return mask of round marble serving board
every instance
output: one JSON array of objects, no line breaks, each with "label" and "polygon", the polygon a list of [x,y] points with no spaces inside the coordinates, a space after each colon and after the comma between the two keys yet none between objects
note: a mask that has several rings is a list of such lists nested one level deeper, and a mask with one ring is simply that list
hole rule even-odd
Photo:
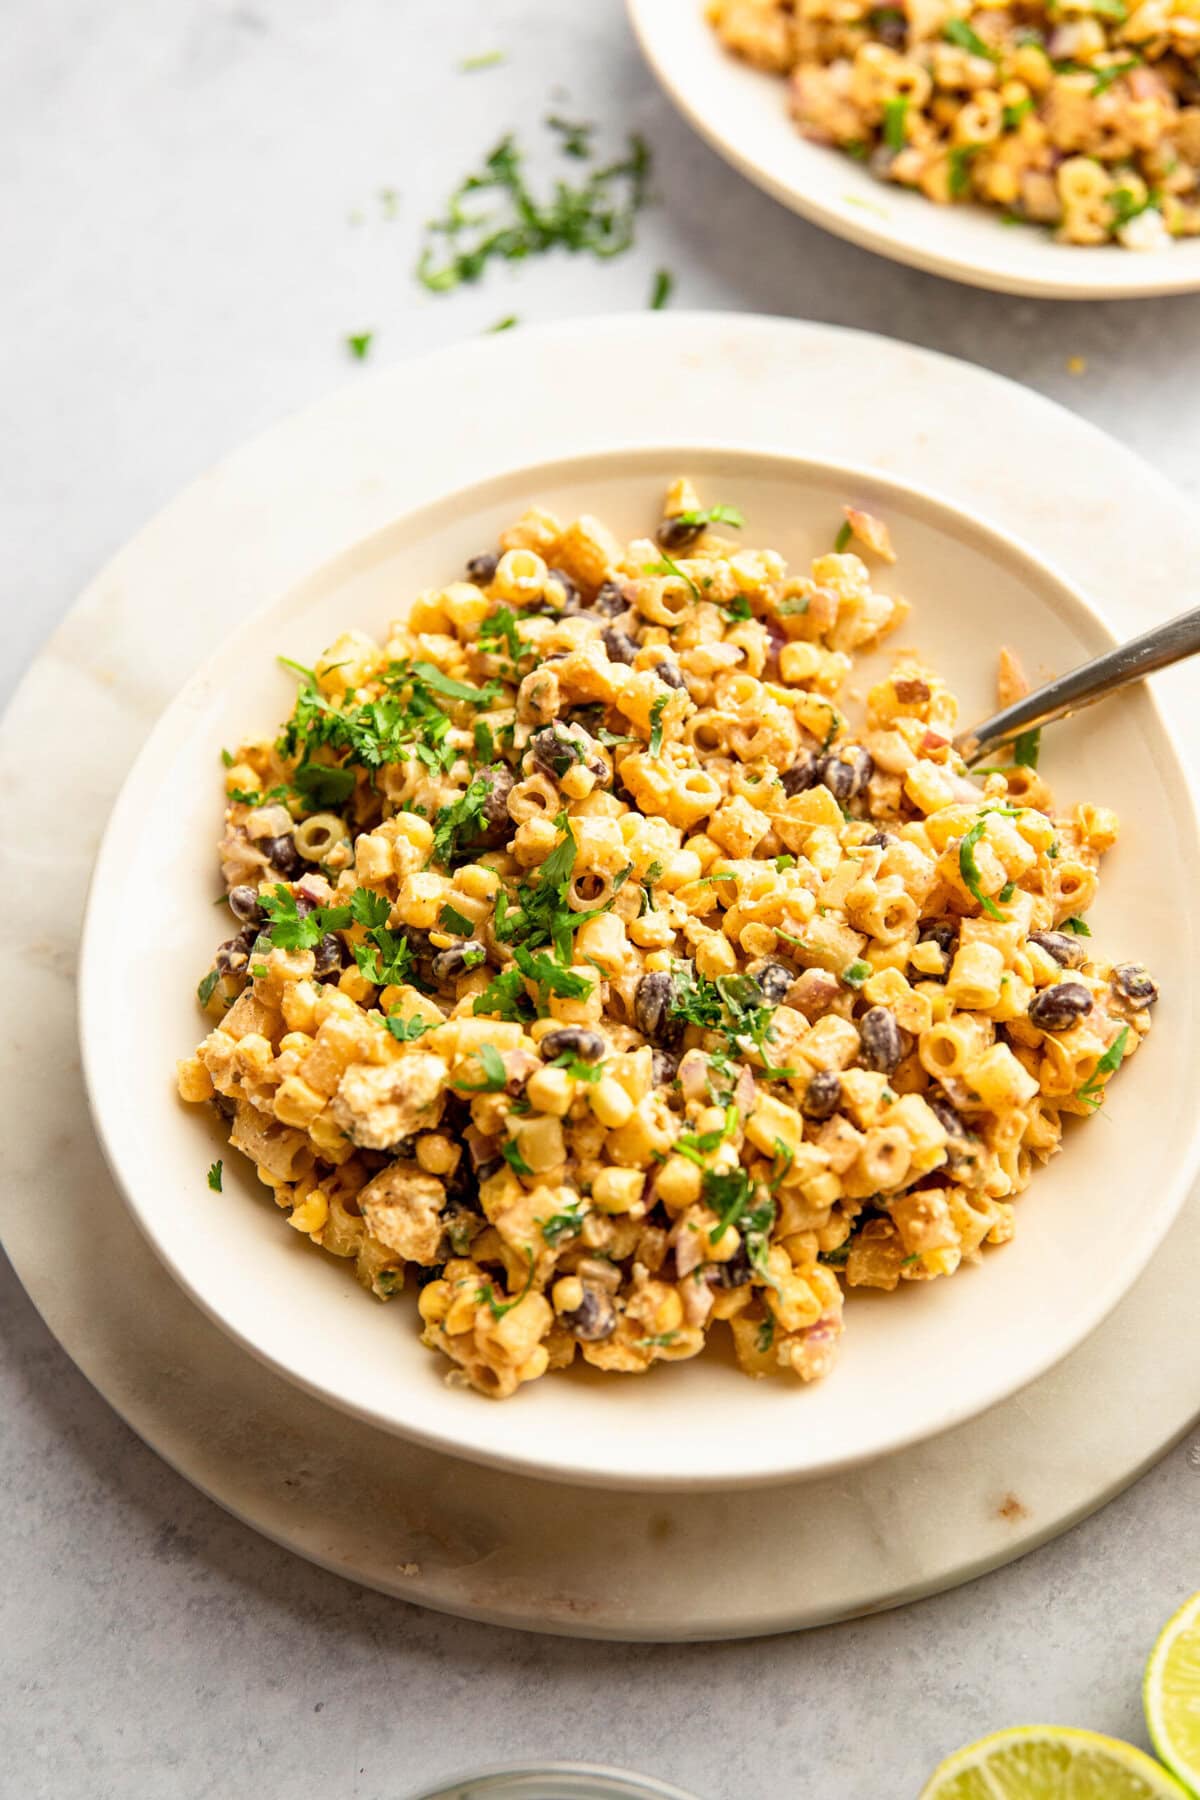
[{"label": "round marble serving board", "polygon": [[[621,1639],[715,1638],[787,1630],[888,1607],[983,1573],[1061,1531],[1131,1482],[1190,1427],[1200,1400],[1200,1336],[1193,1327],[1200,1272],[1200,1195],[1195,1194],[1149,1269],[1112,1317],[1057,1370],[991,1413],[919,1447],[837,1478],[774,1489],[682,1496],[571,1489],[455,1462],[336,1413],[260,1367],[193,1307],[140,1238],[103,1164],[87,1114],[75,1038],[73,960],[89,869],[109,805],[150,724],[185,677],[247,611],[394,516],[498,468],[627,443],[725,440],[868,464],[934,488],[1036,546],[1092,596],[1121,634],[1176,611],[1200,558],[1200,523],[1164,481],[1096,430],[1014,384],[913,347],[834,328],[750,317],[654,314],[506,334],[368,375],[237,453],[162,512],[96,579],[29,672],[0,728],[3,868],[10,941],[0,1048],[9,1123],[0,1237],[35,1304],[80,1368],[141,1436],[201,1489],[268,1536],[357,1581],[445,1611],[530,1629]],[[1197,678],[1180,671],[1159,680],[1161,699],[1195,768],[1200,721],[1185,705]],[[1166,965],[1170,945],[1144,945],[1147,958]]]}]

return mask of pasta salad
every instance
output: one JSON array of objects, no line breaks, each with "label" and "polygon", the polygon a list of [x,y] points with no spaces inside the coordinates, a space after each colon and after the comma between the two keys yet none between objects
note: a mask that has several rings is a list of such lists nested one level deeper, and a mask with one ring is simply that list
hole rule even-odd
[{"label": "pasta salad", "polygon": [[955,0],[906,0],[899,5],[857,0],[708,0],[708,14],[725,47],[756,66],[788,77],[791,112],[802,134],[864,161],[879,178],[915,189],[939,205],[971,200],[999,209],[1006,222],[1044,226],[1065,243],[1153,250],[1200,231],[1200,15],[1194,0],[1023,0],[1013,5]]},{"label": "pasta salad", "polygon": [[[902,651],[852,727],[841,698],[855,658],[895,631],[908,607],[871,580],[895,556],[884,524],[850,507],[833,547],[793,574],[777,551],[742,547],[740,512],[672,485],[655,537],[621,543],[599,520],[528,511],[450,585],[422,593],[380,641],[349,630],[310,668],[289,662],[299,689],[280,733],[227,750],[221,872],[234,927],[198,988],[209,1034],[177,1071],[182,1099],[214,1106],[296,1232],[344,1260],[381,1301],[414,1283],[423,1342],[451,1362],[451,1377],[497,1399],[576,1360],[622,1374],[696,1356],[723,1326],[744,1372],[819,1379],[836,1360],[845,1291],[947,1279],[1014,1234],[1014,1200],[1060,1145],[1064,1116],[1089,1116],[1147,1031],[1158,988],[1142,965],[1099,956],[1084,917],[1118,821],[1100,805],[1056,810],[1027,737],[1007,765],[970,778],[952,743],[957,703],[935,671]],[[1022,691],[1020,665],[1002,653],[1000,699]]]}]

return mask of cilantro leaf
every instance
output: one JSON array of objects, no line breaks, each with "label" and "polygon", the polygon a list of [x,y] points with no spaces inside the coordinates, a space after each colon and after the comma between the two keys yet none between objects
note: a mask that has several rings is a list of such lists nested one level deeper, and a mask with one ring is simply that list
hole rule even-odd
[{"label": "cilantro leaf", "polygon": [[472,1008],[473,1016],[497,1016],[509,1022],[528,1022],[534,1017],[534,1009],[527,995],[520,969],[513,967],[494,977],[488,987],[474,999]]},{"label": "cilantro leaf", "polygon": [[1090,937],[1092,933],[1085,920],[1077,915],[1073,915],[1062,921],[1058,929],[1082,937]]},{"label": "cilantro leaf", "polygon": [[390,915],[391,904],[387,897],[365,887],[359,887],[351,894],[349,906],[353,921],[371,930],[385,925]]},{"label": "cilantro leaf", "polygon": [[207,1184],[210,1189],[217,1192],[222,1192],[222,1182],[223,1162],[219,1158],[210,1167],[207,1173]]},{"label": "cilantro leaf", "polygon": [[995,60],[995,54],[966,20],[960,17],[950,18],[943,27],[942,36],[945,41],[965,50],[974,55],[991,60]]},{"label": "cilantro leaf", "polygon": [[662,718],[670,695],[664,692],[655,699],[650,709],[650,723],[649,752],[651,756],[658,756],[661,752],[663,736]]},{"label": "cilantro leaf", "polygon": [[1124,1058],[1126,1045],[1130,1034],[1130,1027],[1126,1024],[1112,1044],[1100,1058],[1092,1074],[1077,1091],[1075,1097],[1095,1112],[1103,1101],[1103,1077],[1109,1076],[1119,1068]]},{"label": "cilantro leaf", "polygon": [[393,1011],[386,1016],[385,1023],[388,1031],[398,1042],[405,1043],[414,1041],[426,1033],[436,1028],[436,1023],[415,1015],[406,1020],[401,1017],[398,1011]]},{"label": "cilantro leaf", "polygon": [[457,1080],[451,1084],[456,1091],[468,1093],[496,1093],[504,1091],[507,1085],[507,1072],[500,1052],[488,1041],[478,1046],[477,1055],[484,1073],[484,1080],[478,1084]]},{"label": "cilantro leaf", "polygon": [[662,310],[666,305],[674,285],[674,277],[670,272],[664,269],[659,269],[655,276],[650,302],[650,310]]},{"label": "cilantro leaf", "polygon": [[315,811],[342,804],[354,790],[357,777],[353,768],[306,762],[299,765],[292,776],[292,784],[307,811]]},{"label": "cilantro leaf", "polygon": [[439,916],[439,924],[449,931],[453,931],[469,939],[474,933],[474,923],[454,907],[451,903],[447,902],[442,906]]},{"label": "cilantro leaf", "polygon": [[478,1291],[477,1297],[480,1303],[486,1303],[494,1318],[500,1319],[515,1307],[526,1295],[532,1286],[534,1276],[535,1262],[533,1250],[529,1248],[526,1252],[529,1266],[527,1278],[521,1292],[512,1299],[502,1303],[497,1301],[490,1281],[484,1282]]},{"label": "cilantro leaf", "polygon": [[964,835],[959,845],[959,868],[965,885],[986,914],[993,919],[1003,921],[1005,916],[993,900],[981,892],[980,875],[974,851],[986,828],[986,815],[981,815]]},{"label": "cilantro leaf", "polygon": [[694,580],[685,573],[674,559],[664,551],[659,562],[648,563],[642,566],[642,573],[663,576],[673,576],[684,583],[688,588],[696,602],[700,603],[702,596]]},{"label": "cilantro leaf", "polygon": [[368,354],[373,339],[374,333],[369,331],[364,333],[347,335],[346,342],[349,351],[356,360],[365,360]]},{"label": "cilantro leaf", "polygon": [[428,688],[452,699],[468,701],[476,705],[489,704],[496,697],[497,689],[494,683],[482,689],[449,678],[433,664],[425,661],[417,661],[412,664],[412,672]]},{"label": "cilantro leaf", "polygon": [[1016,765],[1037,770],[1040,750],[1041,731],[1039,727],[1023,733],[1016,738],[1014,746],[1014,761]]},{"label": "cilantro leaf", "polygon": [[206,1007],[220,978],[219,973],[214,967],[202,978],[197,987],[197,996],[202,1007]]},{"label": "cilantro leaf", "polygon": [[834,553],[845,553],[853,537],[853,532],[849,522],[845,520],[839,529],[834,541]]}]

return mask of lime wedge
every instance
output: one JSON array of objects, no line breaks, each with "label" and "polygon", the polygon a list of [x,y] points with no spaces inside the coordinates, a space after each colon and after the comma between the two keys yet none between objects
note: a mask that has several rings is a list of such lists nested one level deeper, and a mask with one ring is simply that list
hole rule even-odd
[{"label": "lime wedge", "polygon": [[1193,1793],[1200,1794],[1200,1596],[1198,1592],[1170,1619],[1158,1638],[1147,1665],[1143,1690],[1144,1706],[1148,1729],[1158,1754]]},{"label": "lime wedge", "polygon": [[941,1764],[921,1792],[919,1800],[1185,1800],[1185,1790],[1155,1761],[1129,1744],[1085,1730],[1047,1726],[1029,1726],[1000,1731],[962,1749]]}]

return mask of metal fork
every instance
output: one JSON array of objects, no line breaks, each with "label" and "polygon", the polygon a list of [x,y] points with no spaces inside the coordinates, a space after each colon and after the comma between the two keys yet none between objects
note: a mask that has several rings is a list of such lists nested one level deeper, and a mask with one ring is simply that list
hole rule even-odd
[{"label": "metal fork", "polygon": [[1058,721],[1155,672],[1200,652],[1200,607],[1197,607],[1041,686],[1023,698],[956,737],[953,744],[970,767],[1019,735]]}]

